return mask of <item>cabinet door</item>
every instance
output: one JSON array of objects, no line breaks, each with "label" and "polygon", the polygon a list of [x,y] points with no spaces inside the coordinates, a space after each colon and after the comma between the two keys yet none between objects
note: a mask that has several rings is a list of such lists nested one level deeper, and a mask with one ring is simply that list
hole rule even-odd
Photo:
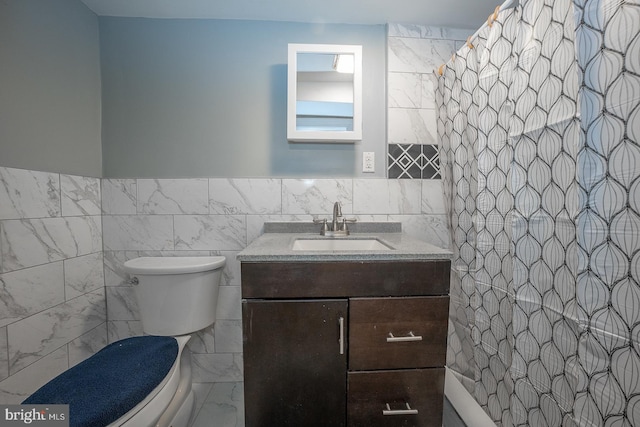
[{"label": "cabinet door", "polygon": [[346,425],[346,329],[347,300],[268,300],[244,300],[242,304],[243,315],[245,409],[246,427],[302,427],[341,427]]}]

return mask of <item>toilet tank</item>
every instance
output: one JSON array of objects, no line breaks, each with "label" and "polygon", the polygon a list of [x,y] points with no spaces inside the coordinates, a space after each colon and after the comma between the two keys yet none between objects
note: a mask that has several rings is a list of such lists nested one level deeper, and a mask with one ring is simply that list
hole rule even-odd
[{"label": "toilet tank", "polygon": [[134,280],[134,288],[144,332],[151,335],[172,336],[190,334],[213,324],[215,320],[219,286],[224,265],[226,261],[221,255],[211,257],[141,257],[124,262],[125,271],[137,279],[137,285]]}]

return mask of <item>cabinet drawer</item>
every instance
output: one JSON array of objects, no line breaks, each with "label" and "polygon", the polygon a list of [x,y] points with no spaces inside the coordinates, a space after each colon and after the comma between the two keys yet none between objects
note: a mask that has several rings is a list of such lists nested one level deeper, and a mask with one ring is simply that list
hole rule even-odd
[{"label": "cabinet drawer", "polygon": [[440,367],[445,365],[449,296],[437,297],[377,298],[359,298],[351,299],[349,305],[349,370],[358,370]]},{"label": "cabinet drawer", "polygon": [[440,427],[442,422],[444,379],[444,368],[433,368],[429,369],[401,370],[397,371],[353,372],[348,372],[347,421],[347,427],[375,427],[379,426],[392,427],[398,426],[409,427]]}]

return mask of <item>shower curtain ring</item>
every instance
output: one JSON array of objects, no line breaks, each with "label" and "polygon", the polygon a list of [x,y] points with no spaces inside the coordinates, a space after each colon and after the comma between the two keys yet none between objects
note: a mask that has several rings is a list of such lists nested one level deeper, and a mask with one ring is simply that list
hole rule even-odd
[{"label": "shower curtain ring", "polygon": [[500,11],[500,5],[496,7],[493,14],[489,15],[488,19],[487,20],[487,25],[490,27],[492,27],[493,23],[497,20],[499,11]]},{"label": "shower curtain ring", "polygon": [[495,8],[494,13],[492,17],[492,21],[494,22],[498,19],[498,15],[501,7],[500,5]]},{"label": "shower curtain ring", "polygon": [[474,46],[471,42],[471,37],[470,35],[467,39],[466,43],[469,48],[472,49],[474,48]]}]

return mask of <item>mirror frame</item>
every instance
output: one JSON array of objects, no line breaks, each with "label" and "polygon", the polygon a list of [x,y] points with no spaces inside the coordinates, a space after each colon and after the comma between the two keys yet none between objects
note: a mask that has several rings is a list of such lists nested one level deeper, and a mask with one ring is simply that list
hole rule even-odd
[{"label": "mirror frame", "polygon": [[[297,142],[322,142],[329,143],[354,142],[362,139],[362,46],[358,45],[301,44],[288,44],[288,73],[287,140]],[[300,131],[296,129],[297,69],[297,53],[350,54],[354,54],[354,69],[353,82],[354,86],[353,131]]]}]

